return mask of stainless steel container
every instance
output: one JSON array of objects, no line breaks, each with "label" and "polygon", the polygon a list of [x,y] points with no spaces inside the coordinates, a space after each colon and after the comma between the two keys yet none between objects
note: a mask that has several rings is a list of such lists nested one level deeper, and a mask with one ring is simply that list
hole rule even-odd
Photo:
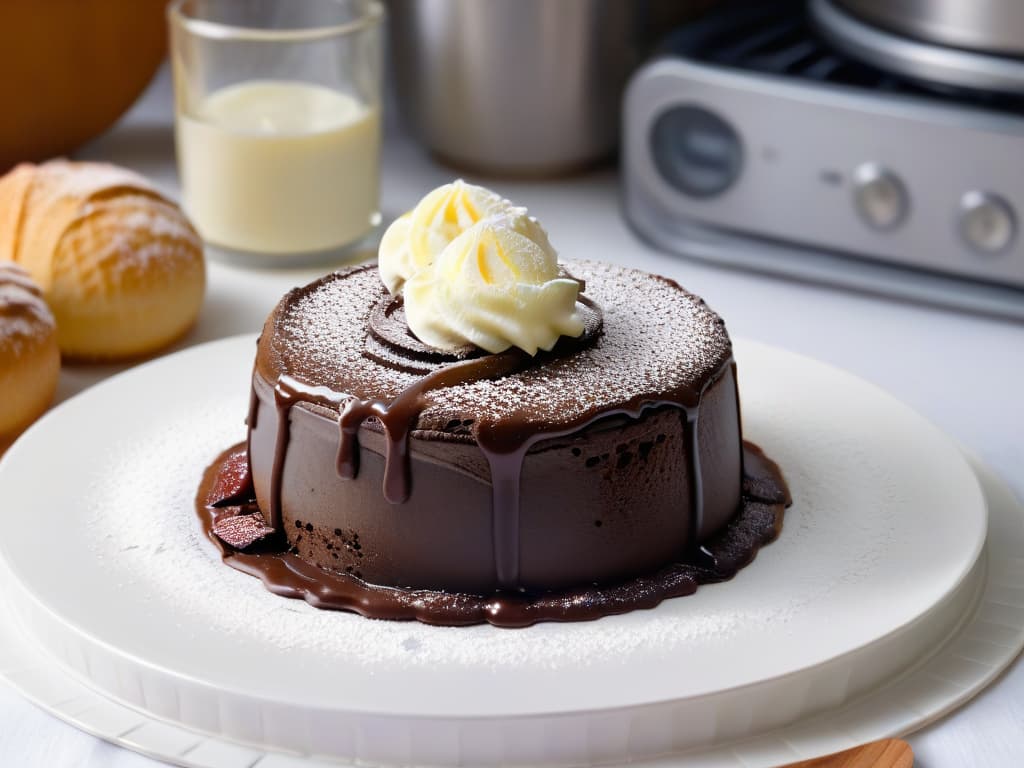
[{"label": "stainless steel container", "polygon": [[[390,0],[392,62],[401,110],[413,132],[427,147],[452,164],[472,170],[509,175],[549,175],[577,169],[608,155],[617,144],[620,97],[627,78],[643,56],[645,42],[652,34],[651,23],[665,20],[665,11],[634,0]],[[710,3],[676,0],[673,21]]]},{"label": "stainless steel container", "polygon": [[1024,3],[1019,0],[904,0],[897,2],[890,0],[839,0],[839,4],[866,21],[902,34],[928,42],[986,52],[1016,55],[1024,54]]},{"label": "stainless steel container", "polygon": [[809,0],[810,14],[829,42],[854,57],[867,61],[884,70],[934,85],[1024,95],[1024,2],[1017,0],[908,0],[902,2],[884,2],[880,0]]}]

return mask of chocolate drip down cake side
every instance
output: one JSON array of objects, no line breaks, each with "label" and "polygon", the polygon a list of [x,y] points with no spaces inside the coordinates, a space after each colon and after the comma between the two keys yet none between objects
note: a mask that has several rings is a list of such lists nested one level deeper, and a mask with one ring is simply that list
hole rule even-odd
[{"label": "chocolate drip down cake side", "polygon": [[389,228],[381,243],[379,264],[337,272],[287,294],[269,316],[257,347],[246,442],[224,452],[206,472],[196,503],[201,523],[229,565],[259,577],[271,591],[325,608],[350,610],[373,618],[414,619],[430,623],[523,626],[546,620],[583,620],[655,605],[666,598],[690,594],[701,584],[730,578],[779,533],[789,494],[780,471],[756,446],[742,442],[736,368],[724,323],[703,301],[666,278],[590,261],[559,262],[539,222],[488,190],[457,181],[433,191]]}]

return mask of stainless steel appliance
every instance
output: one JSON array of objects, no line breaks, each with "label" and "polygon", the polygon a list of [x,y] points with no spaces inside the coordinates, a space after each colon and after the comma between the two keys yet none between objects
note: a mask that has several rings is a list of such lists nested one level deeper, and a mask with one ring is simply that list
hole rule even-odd
[{"label": "stainless steel appliance", "polygon": [[519,175],[544,175],[572,170],[609,155],[618,143],[620,98],[627,79],[647,54],[651,40],[666,22],[679,22],[702,12],[713,0],[390,0],[391,54],[400,108],[417,138],[438,155],[457,166],[485,172]]},{"label": "stainless steel appliance", "polygon": [[738,6],[682,30],[631,81],[624,103],[623,169],[625,213],[638,233],[659,247],[696,258],[1024,319],[1024,239],[1020,231],[1024,200],[1024,98],[994,90],[968,90],[909,78],[850,56],[823,33],[801,2]]},{"label": "stainless steel appliance", "polygon": [[891,72],[938,85],[1020,94],[1024,94],[1024,59],[1018,57],[1024,54],[1024,2],[1017,0],[908,0],[899,3],[882,0],[811,0],[810,9],[819,29],[839,49]]},{"label": "stainless steel appliance", "polygon": [[1017,0],[913,0],[836,0],[838,6],[874,25],[906,36],[940,45],[964,48],[993,53],[1024,54],[1024,4]]}]

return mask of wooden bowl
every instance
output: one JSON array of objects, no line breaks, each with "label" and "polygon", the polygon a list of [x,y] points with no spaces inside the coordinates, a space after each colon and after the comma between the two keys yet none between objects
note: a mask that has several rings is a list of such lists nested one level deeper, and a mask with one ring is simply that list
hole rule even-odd
[{"label": "wooden bowl", "polygon": [[132,105],[150,81],[166,52],[165,0],[5,0],[0,3],[0,29],[6,30],[0,52],[0,70],[3,74],[4,119],[0,120],[0,173],[19,161],[35,161],[70,151],[108,128]]}]

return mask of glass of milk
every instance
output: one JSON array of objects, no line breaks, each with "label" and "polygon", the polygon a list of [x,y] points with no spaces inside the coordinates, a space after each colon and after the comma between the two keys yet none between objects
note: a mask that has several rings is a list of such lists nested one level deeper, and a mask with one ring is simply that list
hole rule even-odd
[{"label": "glass of milk", "polygon": [[379,223],[379,180],[382,5],[375,0],[176,0],[170,5],[171,55],[175,83],[177,153],[184,208],[214,254],[235,262],[288,265],[337,259],[355,248]]}]

